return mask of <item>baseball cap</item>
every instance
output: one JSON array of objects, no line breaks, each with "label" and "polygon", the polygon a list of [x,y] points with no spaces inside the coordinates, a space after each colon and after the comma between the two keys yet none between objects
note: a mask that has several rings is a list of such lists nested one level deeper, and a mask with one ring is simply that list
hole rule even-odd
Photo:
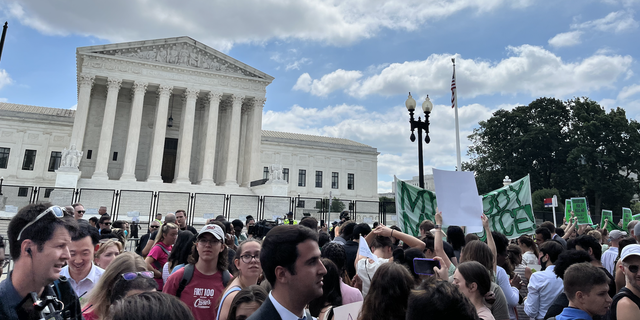
[{"label": "baseball cap", "polygon": [[621,254],[621,261],[624,261],[627,257],[632,256],[640,256],[640,245],[636,244],[631,244],[624,247]]},{"label": "baseball cap", "polygon": [[294,212],[289,212],[288,211],[287,216],[291,215],[292,217],[293,213]]},{"label": "baseball cap", "polygon": [[203,227],[200,231],[198,235],[198,237],[199,237],[205,233],[210,233],[219,240],[223,240],[224,238],[224,232],[221,227],[215,224],[208,224]]},{"label": "baseball cap", "polygon": [[609,233],[609,238],[613,240],[616,240],[621,238],[627,236],[627,232],[618,230],[614,230]]}]

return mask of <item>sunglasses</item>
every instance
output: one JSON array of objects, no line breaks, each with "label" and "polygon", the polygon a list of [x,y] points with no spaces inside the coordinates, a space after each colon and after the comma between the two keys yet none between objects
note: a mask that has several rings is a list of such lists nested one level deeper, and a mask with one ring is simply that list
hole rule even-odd
[{"label": "sunglasses", "polygon": [[639,271],[640,267],[640,266],[636,265],[628,265],[627,267],[629,271],[633,273],[637,273]]},{"label": "sunglasses", "polygon": [[124,280],[129,281],[136,279],[139,276],[150,279],[153,279],[154,277],[154,273],[151,271],[144,271],[142,272],[133,272],[125,273],[121,275]]},{"label": "sunglasses", "polygon": [[101,224],[105,225],[112,225],[112,223],[110,222],[106,222]]},{"label": "sunglasses", "polygon": [[152,226],[154,225],[150,226],[150,228],[156,229],[160,227],[158,226]]},{"label": "sunglasses", "polygon": [[67,212],[65,208],[63,207],[56,206],[52,206],[47,209],[38,215],[34,220],[30,222],[22,228],[19,234],[17,239],[18,241],[22,240],[21,235],[27,228],[35,223],[40,219],[49,213],[52,213],[55,217],[59,219],[64,217]]},{"label": "sunglasses", "polygon": [[86,211],[84,210],[79,210],[76,212],[84,214]]}]

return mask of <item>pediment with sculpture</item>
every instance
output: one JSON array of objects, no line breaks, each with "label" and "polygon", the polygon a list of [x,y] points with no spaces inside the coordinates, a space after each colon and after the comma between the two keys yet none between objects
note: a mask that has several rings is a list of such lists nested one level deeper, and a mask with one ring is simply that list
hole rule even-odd
[{"label": "pediment with sculpture", "polygon": [[265,79],[265,77],[249,71],[209,52],[205,50],[188,43],[176,43],[172,44],[155,44],[146,46],[127,48],[122,48],[98,51],[93,51],[92,53],[122,57],[171,65],[197,68],[222,73]]}]

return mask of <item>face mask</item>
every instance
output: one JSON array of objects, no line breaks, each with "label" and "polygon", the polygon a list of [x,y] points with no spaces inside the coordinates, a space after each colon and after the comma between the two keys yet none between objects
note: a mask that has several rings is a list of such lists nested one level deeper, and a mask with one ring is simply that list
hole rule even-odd
[{"label": "face mask", "polygon": [[544,261],[543,263],[543,260],[544,256],[538,260],[540,260],[541,269],[544,270],[546,269],[546,266],[548,261]]},{"label": "face mask", "polygon": [[129,236],[128,235],[128,230],[125,230],[124,233],[125,233],[125,237]]}]

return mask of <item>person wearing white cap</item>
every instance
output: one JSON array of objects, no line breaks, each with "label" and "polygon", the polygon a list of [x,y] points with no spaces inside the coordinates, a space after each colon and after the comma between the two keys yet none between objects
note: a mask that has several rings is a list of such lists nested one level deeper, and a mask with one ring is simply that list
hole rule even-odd
[{"label": "person wearing white cap", "polygon": [[[634,228],[634,234],[631,236],[633,236],[637,239],[636,240],[640,239],[640,223],[637,223]],[[633,220],[636,221],[638,220]]]},{"label": "person wearing white cap", "polygon": [[224,244],[225,234],[223,225],[217,221],[203,227],[197,237],[190,256],[188,265],[170,275],[162,291],[176,296],[188,306],[196,320],[216,319],[218,304],[223,293],[230,276],[227,270],[227,248]]},{"label": "person wearing white cap", "polygon": [[601,262],[604,268],[611,274],[615,274],[615,261],[618,256],[619,252],[619,243],[623,238],[627,236],[626,232],[618,230],[614,230],[609,233],[608,238],[610,242],[610,246],[608,250],[603,253],[601,257]]},{"label": "person wearing white cap", "polygon": [[624,247],[621,253],[620,260],[622,262],[620,267],[624,272],[626,280],[626,285],[614,296],[611,308],[611,319],[616,320],[640,320],[640,245],[636,244],[632,244]]}]

